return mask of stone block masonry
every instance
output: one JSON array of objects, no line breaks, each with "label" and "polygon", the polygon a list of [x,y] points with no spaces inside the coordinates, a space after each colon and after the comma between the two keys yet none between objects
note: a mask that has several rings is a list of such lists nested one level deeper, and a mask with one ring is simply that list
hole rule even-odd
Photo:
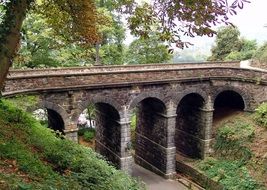
[{"label": "stone block masonry", "polygon": [[[13,70],[7,79],[2,94],[8,98],[20,94],[32,94],[39,96],[40,102],[37,107],[49,109],[51,128],[62,130],[69,139],[77,142],[77,121],[79,116],[90,104],[94,104],[97,110],[96,127],[96,151],[103,155],[117,167],[130,172],[134,160],[138,164],[166,177],[171,177],[175,172],[176,165],[175,156],[177,152],[192,157],[204,158],[211,152],[213,114],[215,109],[214,104],[218,95],[227,94],[222,99],[231,101],[231,94],[237,94],[236,98],[244,103],[243,111],[252,111],[262,102],[267,100],[267,72],[239,68],[238,63],[229,63],[171,64],[104,67],[76,68],[29,70]],[[131,143],[130,118],[133,109],[137,114],[135,155],[131,154],[130,147]]]}]

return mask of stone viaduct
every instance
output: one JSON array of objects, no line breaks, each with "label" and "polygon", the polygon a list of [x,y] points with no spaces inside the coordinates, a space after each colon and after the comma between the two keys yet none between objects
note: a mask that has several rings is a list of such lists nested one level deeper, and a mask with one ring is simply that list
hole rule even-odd
[{"label": "stone viaduct", "polygon": [[70,140],[77,141],[77,118],[89,104],[94,104],[97,108],[96,131],[96,151],[103,155],[120,169],[130,172],[133,160],[130,150],[131,142],[130,119],[131,113],[135,110],[137,114],[136,139],[134,160],[138,164],[166,177],[172,176],[175,172],[175,159],[177,152],[193,158],[205,158],[212,150],[211,145],[214,137],[213,120],[214,113],[219,112],[221,107],[226,106],[246,111],[253,111],[258,104],[266,100],[267,94],[267,72],[240,68],[238,62],[218,63],[176,64],[118,66],[109,66],[81,68],[70,68],[30,70],[11,70],[2,93],[6,97],[11,97],[20,94],[34,94],[39,96],[40,101],[39,106],[47,109],[50,128],[63,131]]}]

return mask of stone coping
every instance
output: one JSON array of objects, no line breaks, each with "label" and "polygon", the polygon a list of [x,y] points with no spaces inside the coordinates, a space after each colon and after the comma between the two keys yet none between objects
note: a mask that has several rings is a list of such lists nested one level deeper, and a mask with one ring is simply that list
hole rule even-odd
[{"label": "stone coping", "polygon": [[211,62],[206,62],[202,63],[196,63],[174,64],[159,64],[137,65],[114,66],[112,66],[81,67],[57,68],[35,69],[10,69],[8,77],[11,78],[15,77],[36,76],[44,76],[63,75],[67,76],[68,75],[73,75],[94,74],[115,73],[134,72],[138,72],[161,71],[189,69],[196,68],[194,69],[205,68],[220,68],[224,67],[233,68],[239,68],[239,62],[215,62],[217,63]]},{"label": "stone coping", "polygon": [[[114,83],[100,84],[76,85],[67,86],[59,87],[51,87],[43,88],[45,87],[31,89],[32,88],[20,90],[4,91],[3,90],[2,95],[7,97],[9,96],[13,96],[19,94],[33,94],[41,92],[55,92],[70,91],[74,91],[83,89],[89,90],[89,89],[110,88],[117,88],[133,86],[138,85],[144,85],[159,84],[157,85],[164,84],[168,84],[172,82],[184,82],[182,83],[191,82],[195,82],[202,81],[200,82],[215,80],[223,80],[240,81],[245,82],[254,83],[258,85],[267,85],[267,81],[265,80],[261,80],[259,81],[256,79],[237,77],[225,76],[222,76],[218,77],[211,77],[191,78],[187,78],[173,79],[150,81],[144,81],[126,82]],[[11,79],[7,79],[11,81],[13,80]]]}]

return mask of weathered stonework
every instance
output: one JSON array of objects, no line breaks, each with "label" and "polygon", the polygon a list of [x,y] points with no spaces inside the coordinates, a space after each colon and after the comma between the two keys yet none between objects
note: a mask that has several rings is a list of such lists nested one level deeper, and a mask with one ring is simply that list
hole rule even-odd
[{"label": "weathered stonework", "polygon": [[[96,129],[96,151],[103,155],[117,167],[130,172],[134,160],[139,164],[150,169],[163,176],[170,177],[175,173],[175,156],[177,151],[188,156],[203,158],[210,154],[212,140],[214,105],[216,98],[224,92],[228,92],[224,98],[231,98],[232,94],[240,94],[240,99],[244,104],[244,111],[253,111],[258,104],[267,100],[267,72],[258,71],[238,68],[236,63],[216,63],[210,64],[156,65],[77,68],[34,70],[11,71],[2,94],[7,97],[13,96],[17,94],[36,94],[40,100],[39,108],[48,108],[52,128],[63,130],[67,138],[77,142],[77,120],[82,111],[92,104],[96,105],[97,110]],[[130,125],[130,116],[133,109],[137,110],[137,120],[135,158],[130,153],[131,138]]]}]

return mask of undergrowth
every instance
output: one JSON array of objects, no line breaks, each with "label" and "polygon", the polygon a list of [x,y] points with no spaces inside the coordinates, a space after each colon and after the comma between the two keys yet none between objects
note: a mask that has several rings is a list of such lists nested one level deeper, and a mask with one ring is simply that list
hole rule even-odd
[{"label": "undergrowth", "polygon": [[266,128],[267,130],[267,103],[263,103],[255,110],[254,119],[258,124]]},{"label": "undergrowth", "polygon": [[95,137],[96,133],[96,132],[94,128],[81,128],[83,129],[79,129],[78,134],[78,135],[83,137],[83,139],[87,142],[92,142]]},{"label": "undergrowth", "polygon": [[248,147],[247,148],[248,144],[252,142],[255,135],[255,130],[253,125],[241,119],[236,119],[235,121],[231,122],[229,122],[220,127],[217,133],[214,147],[216,154],[218,154],[221,156],[226,157],[229,159],[241,159],[240,161],[244,162],[248,161],[252,157],[252,153]]},{"label": "undergrowth", "polygon": [[237,161],[233,161],[222,159],[208,158],[199,164],[199,168],[207,174],[207,176],[214,180],[219,182],[228,190],[254,190],[261,189],[261,187],[256,180],[253,179],[250,175],[247,168],[245,166],[242,162]]},{"label": "undergrowth", "polygon": [[250,163],[254,155],[250,148],[250,144],[253,143],[255,136],[255,124],[249,118],[245,119],[242,117],[237,117],[227,122],[222,125],[217,132],[214,145],[214,152],[213,157],[208,158],[202,161],[198,164],[198,168],[204,172],[208,176],[214,180],[219,182],[223,185],[225,189],[230,190],[257,190],[264,189],[264,186],[258,181],[252,177],[250,172],[248,169]]},{"label": "undergrowth", "polygon": [[[132,190],[143,189],[143,186],[127,175],[111,166],[99,155],[90,149],[79,145],[66,139],[58,138],[48,129],[42,126],[28,114],[12,106],[11,103],[5,100],[0,100],[0,185],[0,189],[66,189],[111,190]],[[9,171],[10,164],[5,165],[6,162],[16,163],[11,165],[12,171]]]}]

